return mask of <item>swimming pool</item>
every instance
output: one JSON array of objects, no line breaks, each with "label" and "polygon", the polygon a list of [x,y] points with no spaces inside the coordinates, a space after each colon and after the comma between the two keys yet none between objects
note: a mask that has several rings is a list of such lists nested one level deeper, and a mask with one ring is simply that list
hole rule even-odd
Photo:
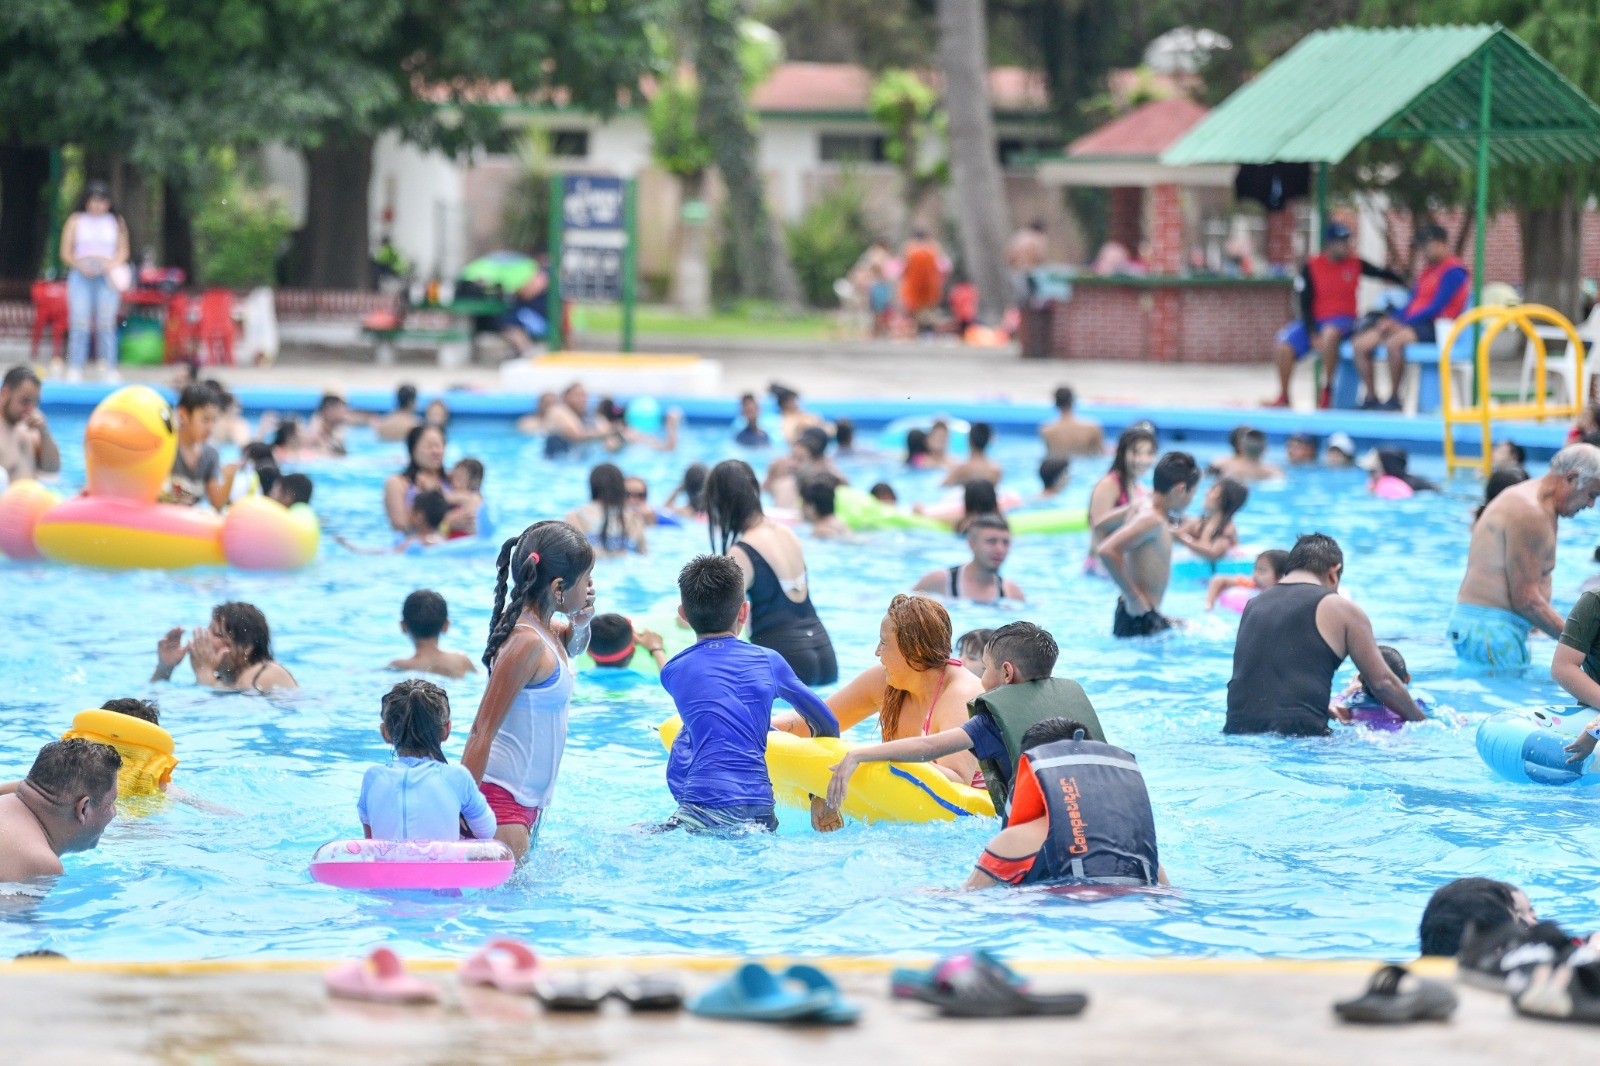
[{"label": "swimming pool", "polygon": [[[395,678],[381,668],[408,648],[396,624],[401,600],[414,587],[438,588],[451,603],[450,646],[480,653],[493,592],[493,551],[435,556],[355,556],[327,542],[316,565],[292,576],[211,571],[118,573],[0,563],[11,619],[9,652],[0,662],[0,774],[17,777],[78,710],[114,696],[157,694],[182,761],[174,783],[241,816],[209,815],[171,802],[150,817],[117,819],[97,851],[65,859],[69,872],[45,899],[17,906],[0,923],[0,955],[44,946],[86,959],[340,956],[385,939],[414,954],[461,954],[491,933],[520,936],[547,953],[932,952],[980,943],[1023,956],[1206,954],[1320,957],[1411,954],[1425,897],[1443,880],[1475,873],[1523,884],[1541,914],[1586,931],[1599,902],[1589,795],[1495,780],[1473,751],[1473,728],[1492,711],[1559,699],[1540,664],[1524,679],[1459,676],[1443,632],[1464,556],[1471,492],[1387,504],[1366,497],[1361,472],[1313,470],[1256,490],[1238,522],[1247,546],[1286,546],[1296,532],[1318,529],[1336,536],[1347,554],[1346,585],[1408,659],[1416,684],[1466,723],[1435,722],[1393,735],[1348,731],[1315,742],[1220,736],[1236,615],[1204,616],[1200,585],[1175,584],[1167,611],[1199,620],[1195,629],[1145,644],[1111,640],[1112,586],[1079,575],[1086,534],[1019,539],[1005,572],[1029,594],[1027,609],[957,608],[956,631],[1024,616],[1051,628],[1063,648],[1058,673],[1084,683],[1113,741],[1137,754],[1149,782],[1164,861],[1176,891],[1084,903],[1037,891],[952,895],[993,827],[977,820],[926,826],[858,826],[817,837],[801,812],[781,808],[779,835],[721,839],[643,833],[672,809],[656,727],[672,706],[656,686],[605,687],[591,671],[578,682],[558,798],[530,863],[503,889],[459,898],[385,898],[312,884],[305,865],[318,843],[360,833],[354,807],[363,768],[389,755],[377,731],[378,699]],[[807,543],[815,597],[847,678],[869,663],[885,603],[927,570],[963,561],[965,544],[952,536],[881,533],[853,544]],[[270,618],[277,652],[305,689],[283,700],[204,692],[180,668],[176,685],[147,686],[156,639],[168,625],[196,625],[223,599],[254,601]],[[488,423],[461,425],[449,453],[482,457],[502,534],[538,517],[558,517],[586,497],[587,462],[545,464],[537,443]],[[378,488],[401,452],[358,431],[348,461],[307,465],[326,530],[374,547],[387,542]],[[703,528],[657,531],[649,557],[602,562],[596,576],[601,608],[639,614],[670,592],[681,561],[707,547]],[[725,454],[721,433],[692,428],[675,457],[633,450],[618,462],[647,478],[658,503],[688,460]],[[1556,579],[1558,609],[1571,605],[1600,525],[1588,514],[1566,524]],[[843,463],[862,485],[890,475],[905,498],[933,498],[937,475],[906,473],[888,459]],[[1035,486],[1036,442],[1004,437],[995,449],[1013,487]],[[458,757],[482,688],[482,676],[449,685],[456,725],[446,752]],[[81,476],[81,420],[54,418],[68,471]],[[1102,464],[1078,464],[1068,499],[1081,503]],[[1551,641],[1535,643],[1535,664],[1548,663]]]}]

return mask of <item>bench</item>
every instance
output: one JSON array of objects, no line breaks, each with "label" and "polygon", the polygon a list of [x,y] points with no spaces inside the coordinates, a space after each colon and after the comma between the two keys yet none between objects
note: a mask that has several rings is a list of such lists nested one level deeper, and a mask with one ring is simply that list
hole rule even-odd
[{"label": "bench", "polygon": [[396,359],[396,345],[402,343],[418,343],[436,347],[438,366],[447,370],[465,366],[471,361],[472,335],[470,328],[451,327],[439,329],[376,328],[362,327],[362,335],[375,344],[375,362],[381,366],[394,366]]},{"label": "bench", "polygon": [[[1439,343],[1415,343],[1406,346],[1405,353],[1409,379],[1403,390],[1410,412],[1414,414],[1436,414],[1441,408],[1440,349]],[[1360,377],[1354,364],[1352,344],[1347,340],[1341,344],[1331,392],[1331,406],[1340,409],[1353,409],[1359,407]],[[1456,397],[1471,397],[1474,367],[1470,358],[1452,359],[1452,372],[1456,375],[1455,392]],[[1446,338],[1453,325],[1453,320],[1438,319],[1435,328],[1436,337]],[[1375,360],[1383,356],[1384,350],[1380,347],[1374,354]],[[1458,356],[1466,350],[1459,341],[1456,347]]]}]

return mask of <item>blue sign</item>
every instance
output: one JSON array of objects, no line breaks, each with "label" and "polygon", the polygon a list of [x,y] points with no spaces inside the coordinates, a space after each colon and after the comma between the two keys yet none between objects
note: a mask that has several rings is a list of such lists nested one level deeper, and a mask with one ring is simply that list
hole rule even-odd
[{"label": "blue sign", "polygon": [[624,251],[627,247],[628,235],[625,230],[625,186],[622,178],[588,175],[566,175],[563,180],[562,214],[563,228],[561,267],[561,288],[564,298],[579,302],[615,302],[621,299]]}]

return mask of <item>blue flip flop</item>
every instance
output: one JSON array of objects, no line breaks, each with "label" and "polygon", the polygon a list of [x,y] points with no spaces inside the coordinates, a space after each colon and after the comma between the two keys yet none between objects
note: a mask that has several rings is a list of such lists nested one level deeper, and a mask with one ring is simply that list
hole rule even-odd
[{"label": "blue flip flop", "polygon": [[775,976],[760,963],[746,963],[726,979],[697,996],[689,1005],[689,1010],[696,1015],[713,1019],[777,1022],[809,1020],[824,1014],[837,1004],[837,994],[783,987]]},{"label": "blue flip flop", "polygon": [[832,1025],[852,1025],[860,1018],[861,1010],[859,1006],[841,999],[839,988],[832,978],[816,967],[808,964],[797,964],[789,967],[781,976],[784,981],[798,984],[810,992],[824,994],[830,998],[830,1005],[815,1017],[804,1019]]}]

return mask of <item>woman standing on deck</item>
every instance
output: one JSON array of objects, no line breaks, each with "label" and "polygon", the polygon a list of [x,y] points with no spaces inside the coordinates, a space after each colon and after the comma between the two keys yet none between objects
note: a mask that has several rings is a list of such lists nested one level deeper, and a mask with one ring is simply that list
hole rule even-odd
[{"label": "woman standing on deck", "polygon": [[128,286],[124,276],[130,256],[128,231],[124,222],[114,211],[106,183],[92,180],[86,187],[79,209],[69,216],[61,233],[60,258],[68,270],[67,295],[69,316],[67,381],[80,381],[89,351],[91,331],[102,375],[109,381],[117,381],[117,321],[122,290]]}]

